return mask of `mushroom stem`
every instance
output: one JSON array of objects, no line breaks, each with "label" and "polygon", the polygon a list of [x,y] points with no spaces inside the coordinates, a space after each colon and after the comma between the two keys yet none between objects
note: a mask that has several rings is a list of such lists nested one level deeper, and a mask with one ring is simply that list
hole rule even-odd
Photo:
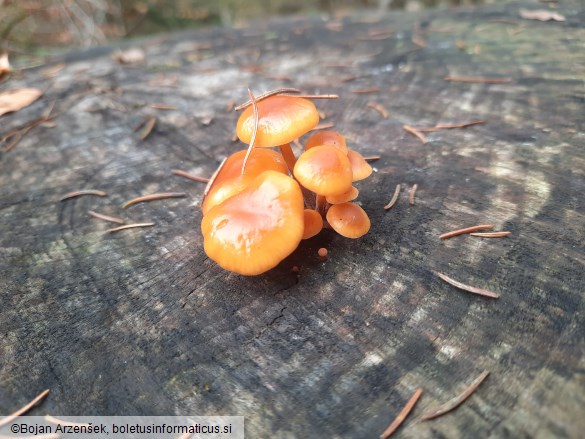
[{"label": "mushroom stem", "polygon": [[316,197],[316,206],[315,210],[316,210],[323,215],[325,210],[326,202],[326,197],[322,195],[317,194]]},{"label": "mushroom stem", "polygon": [[294,167],[296,163],[296,158],[292,150],[290,143],[286,143],[286,144],[281,145],[280,144],[279,149],[289,169],[291,174],[293,174]]}]

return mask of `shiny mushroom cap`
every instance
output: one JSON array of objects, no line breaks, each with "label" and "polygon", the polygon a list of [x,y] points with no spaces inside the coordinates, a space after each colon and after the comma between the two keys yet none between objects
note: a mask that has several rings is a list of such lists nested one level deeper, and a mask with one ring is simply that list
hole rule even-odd
[{"label": "shiny mushroom cap", "polygon": [[352,176],[351,165],[345,153],[335,147],[327,145],[320,145],[312,148],[304,152],[299,158],[294,168],[294,175],[301,184],[301,185],[317,194],[325,196],[335,195],[339,195],[351,189],[352,183]]},{"label": "shiny mushroom cap", "polygon": [[358,238],[366,234],[370,228],[370,221],[368,216],[364,210],[359,205],[352,203],[345,203],[341,204],[332,205],[327,212],[326,218],[331,227],[337,232],[343,236],[349,238]]},{"label": "shiny mushroom cap", "polygon": [[288,174],[288,168],[281,154],[272,150],[264,149],[253,149],[251,152],[247,162],[244,175],[241,174],[242,164],[247,150],[239,151],[228,157],[216,176],[203,201],[201,208],[204,214],[214,206],[219,204],[228,198],[242,191],[253,180],[264,171],[271,170],[279,172],[284,174]]},{"label": "shiny mushroom cap", "polygon": [[[279,146],[291,142],[316,127],[319,121],[319,116],[315,105],[309,100],[297,97],[275,95],[262,100],[257,103],[258,113],[258,126],[254,147],[268,147]],[[236,133],[239,139],[246,144],[250,143],[255,123],[253,106],[248,106],[241,115],[237,123]]]},{"label": "shiny mushroom cap", "polygon": [[339,133],[335,131],[326,130],[324,131],[319,131],[313,134],[308,138],[305,147],[305,151],[316,146],[324,145],[328,145],[333,146],[339,149],[345,153],[347,153],[348,149],[346,145],[345,137]]},{"label": "shiny mushroom cap", "polygon": [[225,269],[245,275],[255,275],[260,274],[274,267],[294,251],[300,242],[304,231],[303,207],[303,198],[299,185],[289,176],[273,171],[266,171],[258,176],[242,191],[209,210],[203,217],[201,228],[204,239],[204,248],[207,255]]},{"label": "shiny mushroom cap", "polygon": [[353,182],[365,179],[371,175],[373,171],[372,167],[369,165],[361,154],[353,150],[348,150],[347,156],[351,164],[353,178],[352,179]]}]

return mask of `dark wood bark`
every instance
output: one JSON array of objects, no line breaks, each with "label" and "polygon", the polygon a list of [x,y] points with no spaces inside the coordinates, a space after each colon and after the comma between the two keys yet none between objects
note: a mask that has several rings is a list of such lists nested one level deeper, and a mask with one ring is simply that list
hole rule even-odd
[{"label": "dark wood bark", "polygon": [[[0,161],[0,412],[7,414],[47,387],[52,393],[33,413],[59,415],[209,414],[244,415],[249,437],[377,437],[419,386],[426,390],[416,408],[397,433],[403,437],[578,437],[585,429],[584,407],[585,173],[584,14],[577,2],[564,2],[559,7],[567,22],[539,22],[519,19],[518,10],[537,3],[517,3],[479,8],[367,17],[343,17],[341,29],[316,18],[275,20],[243,29],[219,29],[178,34],[131,42],[147,52],[144,66],[119,65],[111,59],[111,47],[70,55],[57,77],[44,79],[42,69],[28,71],[0,87],[35,86],[46,90],[44,96],[28,108],[0,119],[3,134],[37,117],[55,102],[55,127],[35,127]],[[258,93],[281,86],[295,86],[308,92],[340,93],[341,100],[316,102],[354,148],[366,155],[380,154],[373,177],[359,184],[361,202],[372,219],[372,231],[362,239],[348,240],[328,231],[306,242],[274,270],[253,278],[227,273],[205,256],[199,231],[202,185],[170,174],[174,168],[209,177],[222,158],[242,146],[231,141],[238,114],[226,111],[227,102],[247,100],[246,86]],[[436,420],[420,422],[419,415],[458,394],[484,369],[492,374],[459,409]],[[486,222],[513,233],[505,239],[483,239],[463,235],[441,242],[440,233]],[[110,225],[87,215],[88,209],[123,217],[129,222],[155,222],[156,227],[105,234]],[[401,127],[465,122],[485,119],[485,125],[429,133],[425,146]],[[432,269],[501,295],[496,301],[456,290],[433,275]],[[123,202],[145,193],[188,191],[189,198],[157,201],[121,209]],[[508,84],[475,84],[444,81],[445,75],[512,78]],[[419,186],[413,207],[405,190],[392,210],[383,210],[397,184]],[[58,198],[72,190],[103,189],[108,197],[82,197],[62,202]],[[158,121],[144,142],[133,129],[148,115]],[[389,111],[387,120],[367,105],[374,101]],[[377,94],[354,94],[352,89],[379,87]],[[328,247],[330,259],[320,263],[317,248]],[[151,108],[152,103],[174,105],[177,110],[164,111]],[[175,81],[175,88],[156,84],[161,77]],[[389,39],[373,39],[390,28],[395,33]],[[411,42],[415,36],[427,43],[424,50]],[[293,82],[271,79],[275,75],[287,75]],[[302,267],[298,277],[290,268]]]}]

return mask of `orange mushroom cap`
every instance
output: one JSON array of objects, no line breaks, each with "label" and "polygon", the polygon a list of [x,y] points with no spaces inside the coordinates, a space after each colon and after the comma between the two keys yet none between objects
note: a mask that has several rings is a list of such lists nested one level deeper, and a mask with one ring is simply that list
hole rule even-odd
[{"label": "orange mushroom cap", "polygon": [[260,274],[274,267],[295,250],[301,240],[304,228],[303,211],[303,197],[299,185],[291,177],[275,171],[266,171],[258,176],[242,191],[209,210],[203,217],[201,228],[204,239],[204,248],[208,256],[219,264],[224,269],[245,275],[255,275]]},{"label": "orange mushroom cap", "polygon": [[[257,102],[258,116],[258,126],[254,147],[268,147],[279,146],[291,142],[316,127],[319,121],[319,116],[315,105],[309,100],[299,97],[274,95]],[[237,123],[236,133],[239,139],[246,144],[250,143],[255,123],[253,106],[249,106],[241,115]]]},{"label": "orange mushroom cap", "polygon": [[324,130],[326,131],[320,131],[313,134],[308,138],[305,147],[305,151],[316,146],[325,145],[335,146],[341,150],[345,153],[347,153],[348,149],[346,145],[345,137],[338,132],[334,131]]},{"label": "orange mushroom cap", "polygon": [[317,235],[323,228],[323,219],[320,213],[314,210],[310,209],[304,209],[304,230],[303,234],[302,239],[308,239],[312,237]]},{"label": "orange mushroom cap", "polygon": [[351,164],[353,179],[354,183],[356,181],[362,180],[370,176],[373,171],[372,167],[368,164],[362,155],[354,150],[348,149],[347,156]]},{"label": "orange mushroom cap", "polygon": [[339,195],[332,195],[326,197],[326,201],[331,204],[339,204],[348,202],[353,200],[357,198],[359,194],[359,190],[353,185],[350,190]]},{"label": "orange mushroom cap", "polygon": [[351,189],[352,183],[352,176],[351,165],[345,153],[333,146],[325,145],[314,147],[304,152],[299,158],[294,168],[294,175],[301,184],[306,188],[320,195],[328,196],[341,194]]},{"label": "orange mushroom cap", "polygon": [[288,168],[281,154],[275,151],[266,149],[252,149],[246,165],[245,173],[241,174],[242,164],[247,150],[239,151],[229,156],[221,168],[203,201],[201,207],[204,215],[213,207],[221,203],[228,198],[242,191],[252,181],[263,172],[269,170],[273,170],[284,174],[288,174]]},{"label": "orange mushroom cap", "polygon": [[328,222],[334,230],[343,236],[349,238],[358,238],[366,234],[370,228],[370,221],[368,216],[364,210],[359,205],[352,203],[345,203],[341,204],[332,205],[327,212],[326,217]]}]

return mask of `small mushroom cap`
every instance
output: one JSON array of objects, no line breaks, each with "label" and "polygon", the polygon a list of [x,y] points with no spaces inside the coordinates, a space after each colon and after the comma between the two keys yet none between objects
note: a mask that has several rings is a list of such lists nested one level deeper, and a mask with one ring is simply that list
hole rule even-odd
[{"label": "small mushroom cap", "polygon": [[307,150],[316,146],[325,145],[335,146],[341,150],[345,153],[347,153],[348,149],[346,145],[345,137],[339,133],[335,131],[326,130],[324,131],[320,131],[313,134],[309,137],[306,143],[305,150]]},{"label": "small mushroom cap", "polygon": [[242,191],[209,210],[203,217],[201,228],[204,239],[204,248],[207,255],[225,269],[245,275],[255,275],[260,274],[274,267],[295,250],[302,238],[304,228],[303,209],[303,197],[298,183],[290,177],[275,171],[266,171],[258,176]]},{"label": "small mushroom cap", "polygon": [[341,235],[348,238],[358,238],[366,234],[370,228],[370,221],[368,216],[364,210],[359,205],[352,203],[344,203],[340,204],[332,205],[327,212],[326,219],[333,229]]},{"label": "small mushroom cap", "polygon": [[359,194],[359,190],[353,185],[350,190],[339,195],[331,196],[326,197],[327,202],[331,204],[339,204],[348,202],[353,200],[357,198]]},{"label": "small mushroom cap", "polygon": [[370,176],[373,171],[372,167],[370,166],[361,154],[353,150],[348,150],[347,156],[351,164],[353,179],[354,183],[356,181],[362,180]]},{"label": "small mushroom cap", "polygon": [[[291,142],[316,127],[319,121],[319,116],[315,105],[309,100],[297,97],[276,95],[257,102],[258,114],[258,127],[254,147],[272,147]],[[254,129],[255,122],[253,106],[249,106],[242,113],[237,123],[236,133],[239,139],[249,145]]]},{"label": "small mushroom cap", "polygon": [[346,154],[334,146],[326,145],[314,147],[304,152],[297,161],[294,168],[294,175],[301,184],[301,185],[317,194],[325,196],[335,195],[339,195],[351,189],[352,183],[352,176],[351,165]]},{"label": "small mushroom cap", "polygon": [[320,213],[314,210],[310,209],[304,209],[304,231],[302,239],[308,239],[318,234],[322,230],[323,226],[323,219]]},{"label": "small mushroom cap", "polygon": [[247,162],[244,175],[241,173],[243,161],[247,150],[239,151],[228,157],[218,173],[203,201],[201,207],[204,215],[214,206],[219,204],[228,198],[240,192],[252,181],[263,172],[269,170],[273,170],[284,174],[288,174],[288,168],[281,154],[269,149],[253,149],[251,152]]}]

